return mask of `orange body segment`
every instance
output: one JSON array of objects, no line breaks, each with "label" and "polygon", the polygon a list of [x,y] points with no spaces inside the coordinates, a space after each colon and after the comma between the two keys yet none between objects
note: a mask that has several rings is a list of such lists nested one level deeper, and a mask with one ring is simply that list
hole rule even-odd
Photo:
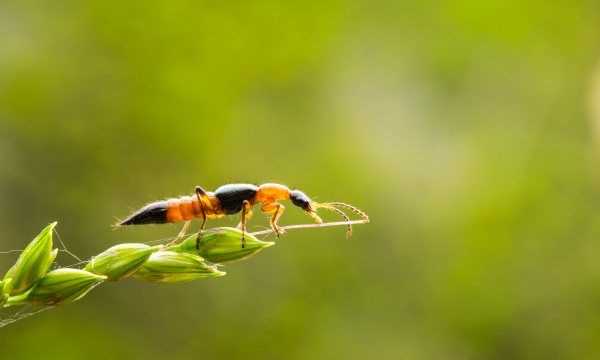
[{"label": "orange body segment", "polygon": [[180,210],[179,203],[180,205],[179,199],[170,199],[169,201],[168,199],[167,218],[167,222],[171,223],[174,222],[178,222],[183,220],[183,217]]},{"label": "orange body segment", "polygon": [[[190,196],[185,196],[168,200],[168,204],[166,218],[166,222],[172,223],[191,220],[194,218],[198,218],[202,217],[202,210],[198,198],[194,195]],[[218,201],[215,196],[209,196],[207,201],[203,201],[204,211],[208,219],[209,218],[217,218],[225,216],[219,206]]]},{"label": "orange body segment", "polygon": [[268,183],[260,186],[256,195],[256,201],[265,204],[281,200],[288,200],[290,196],[290,189],[286,186],[279,184],[272,183]]}]

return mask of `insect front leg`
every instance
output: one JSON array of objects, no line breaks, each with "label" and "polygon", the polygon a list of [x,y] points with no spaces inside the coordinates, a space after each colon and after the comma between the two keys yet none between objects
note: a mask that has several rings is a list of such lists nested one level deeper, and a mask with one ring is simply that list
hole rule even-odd
[{"label": "insect front leg", "polygon": [[284,233],[283,229],[279,227],[278,223],[279,219],[285,210],[285,206],[279,203],[275,202],[269,202],[271,203],[266,203],[260,208],[264,213],[271,214],[270,223],[271,227],[275,233],[278,238]]}]

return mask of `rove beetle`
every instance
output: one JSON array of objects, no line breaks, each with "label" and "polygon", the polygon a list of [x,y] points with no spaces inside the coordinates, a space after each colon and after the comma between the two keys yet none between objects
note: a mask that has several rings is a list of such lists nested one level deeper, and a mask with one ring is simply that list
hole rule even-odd
[{"label": "rove beetle", "polygon": [[[320,204],[312,201],[306,194],[299,190],[290,190],[287,186],[274,183],[269,183],[258,185],[240,183],[223,185],[212,192],[205,191],[202,187],[196,186],[194,195],[153,202],[143,207],[129,216],[117,225],[135,225],[173,223],[185,221],[184,227],[175,241],[184,235],[191,220],[195,218],[202,218],[201,231],[204,227],[207,219],[214,219],[241,212],[241,220],[238,226],[245,234],[247,222],[252,214],[252,207],[257,203],[261,204],[261,212],[271,215],[270,226],[278,237],[284,232],[278,225],[278,221],[285,209],[284,205],[280,204],[280,200],[290,200],[296,206],[300,208],[317,223],[322,223],[322,219],[316,213],[317,208],[326,208],[337,212],[349,220],[345,213],[329,204]],[[245,240],[242,236],[242,247],[245,247]]]}]

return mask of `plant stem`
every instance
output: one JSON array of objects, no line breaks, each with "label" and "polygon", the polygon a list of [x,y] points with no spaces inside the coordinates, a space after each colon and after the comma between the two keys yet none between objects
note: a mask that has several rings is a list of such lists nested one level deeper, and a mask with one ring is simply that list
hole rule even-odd
[{"label": "plant stem", "polygon": [[[360,219],[362,220],[343,221],[322,223],[320,224],[317,223],[313,224],[307,224],[291,225],[280,227],[280,229],[285,230],[297,229],[306,228],[318,228],[323,227],[344,226],[358,224],[364,224],[369,223],[369,219]],[[271,229],[266,229],[268,230],[264,230],[251,233],[250,234],[254,236],[269,234],[275,232]]]}]

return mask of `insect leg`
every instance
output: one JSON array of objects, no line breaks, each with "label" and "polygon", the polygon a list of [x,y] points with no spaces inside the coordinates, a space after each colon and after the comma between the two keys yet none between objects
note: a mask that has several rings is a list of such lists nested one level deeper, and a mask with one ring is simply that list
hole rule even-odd
[{"label": "insect leg", "polygon": [[191,223],[189,220],[184,223],[182,228],[178,234],[172,241],[167,244],[167,246],[172,245],[178,242],[179,241],[186,235],[187,231],[188,230]]},{"label": "insect leg", "polygon": [[203,200],[207,200],[208,202],[208,196],[205,190],[200,186],[196,186],[195,191],[201,211],[202,221],[197,239],[196,240],[196,249],[199,249],[200,243],[200,234],[204,229],[206,222],[207,217],[206,215],[206,211]]},{"label": "insect leg", "polygon": [[279,220],[285,209],[285,207],[281,204],[277,203],[277,207],[275,212],[271,218],[270,222],[272,227],[276,233],[278,238],[279,238],[283,231],[277,224]]},{"label": "insect leg", "polygon": [[196,196],[197,196],[201,211],[202,218],[202,222],[200,230],[203,230],[206,222],[206,211],[205,209],[203,200],[207,200],[208,197],[206,191],[201,187],[196,185],[195,190]]},{"label": "insect leg", "polygon": [[285,206],[279,203],[275,202],[270,202],[272,203],[267,203],[262,206],[261,210],[266,213],[272,215],[270,219],[270,223],[271,227],[279,239],[279,236],[285,232],[277,224],[279,220],[285,209]]},{"label": "insect leg", "polygon": [[241,221],[238,227],[241,227],[242,233],[242,248],[246,247],[245,246],[245,238],[247,219],[248,221],[252,214],[251,206],[252,208],[252,206],[248,200],[244,200],[243,203],[242,208]]}]

